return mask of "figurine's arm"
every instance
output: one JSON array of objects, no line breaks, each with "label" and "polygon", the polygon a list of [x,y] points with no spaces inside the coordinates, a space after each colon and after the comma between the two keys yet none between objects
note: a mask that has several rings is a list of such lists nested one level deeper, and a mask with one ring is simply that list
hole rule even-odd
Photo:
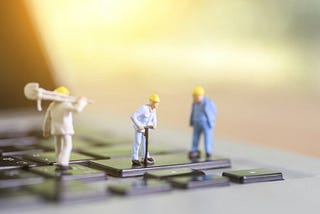
[{"label": "figurine's arm", "polygon": [[143,114],[144,110],[144,108],[142,107],[140,108],[132,114],[130,118],[131,118],[132,121],[136,127],[142,130],[143,129],[143,125],[141,123],[138,119],[139,115]]},{"label": "figurine's arm", "polygon": [[152,128],[155,129],[157,128],[157,116],[155,112],[152,119]]},{"label": "figurine's arm", "polygon": [[192,126],[193,126],[193,118],[194,108],[194,104],[192,104],[191,112],[189,121],[189,125]]},{"label": "figurine's arm", "polygon": [[78,113],[82,111],[88,103],[87,99],[83,97],[80,98],[80,100],[79,98],[75,104],[71,103],[70,102],[67,108],[68,110]]},{"label": "figurine's arm", "polygon": [[216,112],[217,112],[216,107],[213,101],[209,100],[208,101],[206,104],[205,109],[205,113],[207,117],[209,127],[212,128],[213,128],[215,124]]},{"label": "figurine's arm", "polygon": [[48,137],[50,133],[51,119],[50,113],[53,103],[51,103],[48,108],[45,115],[42,129],[43,131],[43,135],[44,137]]}]

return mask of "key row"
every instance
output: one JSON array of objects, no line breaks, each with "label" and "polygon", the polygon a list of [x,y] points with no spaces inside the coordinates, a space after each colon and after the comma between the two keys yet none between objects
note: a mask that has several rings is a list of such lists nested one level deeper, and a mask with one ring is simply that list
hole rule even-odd
[{"label": "key row", "polygon": [[[186,168],[161,170],[146,172],[142,178],[132,178],[121,180],[107,180],[104,172],[91,169],[77,164],[73,164],[73,170],[65,172],[55,172],[53,165],[46,168],[37,169],[37,171],[13,170],[0,171],[0,189],[5,191],[9,189],[14,190],[21,187],[25,190],[40,196],[43,198],[55,201],[75,201],[83,199],[87,200],[109,196],[110,194],[131,195],[139,195],[169,191],[175,189],[188,189],[201,188],[229,186],[231,181],[237,183],[251,183],[271,181],[279,181],[284,179],[281,172],[265,169],[236,170],[226,171],[221,175],[206,175],[203,171]],[[59,179],[50,179],[52,178],[61,178]]]}]

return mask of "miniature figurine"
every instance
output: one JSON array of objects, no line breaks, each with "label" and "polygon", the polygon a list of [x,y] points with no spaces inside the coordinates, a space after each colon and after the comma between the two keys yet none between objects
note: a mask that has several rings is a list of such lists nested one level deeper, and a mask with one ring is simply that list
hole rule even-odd
[{"label": "miniature figurine", "polygon": [[196,86],[193,91],[193,101],[191,114],[190,119],[190,124],[193,128],[193,138],[191,151],[189,153],[189,159],[196,159],[200,158],[201,154],[198,148],[199,140],[202,133],[204,134],[204,138],[206,157],[207,161],[211,158],[213,146],[213,130],[215,126],[216,112],[216,107],[213,101],[204,96],[205,92],[204,88],[200,86]]},{"label": "miniature figurine", "polygon": [[[132,148],[132,166],[141,166],[141,163],[148,164],[154,164],[155,160],[153,157],[152,158],[147,150],[146,152],[146,137],[148,137],[148,129],[155,129],[157,126],[157,121],[156,110],[159,106],[160,100],[159,96],[156,94],[152,94],[149,98],[149,103],[142,106],[132,114],[131,119],[134,124],[135,133],[135,137]],[[140,163],[138,156],[138,152],[141,144],[141,157],[142,161]]]},{"label": "miniature figurine", "polygon": [[65,87],[60,87],[54,90],[55,91],[50,91],[40,88],[38,83],[28,83],[24,88],[24,93],[26,97],[31,100],[37,100],[37,108],[40,112],[42,109],[41,104],[41,100],[48,100],[53,101],[49,106],[45,115],[43,126],[43,136],[47,138],[50,134],[54,136],[55,144],[55,148],[57,163],[57,169],[61,170],[65,170],[70,169],[69,165],[69,161],[72,148],[72,135],[74,134],[73,123],[73,119],[72,114],[75,112],[81,112],[87,104],[93,103],[94,102],[83,97],[82,98],[78,98],[71,96],[69,90]]},{"label": "miniature figurine", "polygon": [[[64,170],[70,169],[69,164],[70,157],[72,149],[72,136],[74,133],[72,113],[77,112],[81,112],[88,103],[85,97],[80,98],[74,103],[66,101],[61,102],[57,101],[53,101],[49,106],[45,115],[43,126],[43,136],[47,138],[50,134],[54,136],[56,157],[57,161],[57,168]],[[69,95],[70,93],[68,89],[62,86],[53,91],[65,95]]]}]

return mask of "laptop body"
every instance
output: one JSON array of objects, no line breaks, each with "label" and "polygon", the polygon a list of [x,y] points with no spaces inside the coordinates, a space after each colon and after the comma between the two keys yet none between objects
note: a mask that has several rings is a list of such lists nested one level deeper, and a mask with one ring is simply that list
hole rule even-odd
[{"label": "laptop body", "polygon": [[[212,169],[206,170],[206,174],[222,175],[223,171],[260,168],[266,168],[282,172],[284,180],[280,181],[249,184],[243,185],[232,183],[228,186],[216,188],[205,188],[190,190],[175,190],[159,193],[138,196],[124,197],[106,195],[92,200],[91,195],[68,203],[43,202],[43,196],[24,191],[22,196],[9,196],[17,189],[9,190],[10,194],[6,195],[6,190],[2,189],[2,196],[0,200],[1,210],[13,213],[69,213],[73,212],[82,213],[94,212],[123,213],[137,212],[142,213],[162,213],[166,212],[175,213],[266,213],[274,212],[297,213],[305,212],[314,213],[318,208],[317,200],[320,186],[319,173],[319,159],[252,145],[245,142],[240,142],[227,139],[217,139],[215,147],[217,155],[231,159],[231,168]],[[54,74],[50,69],[40,48],[35,48],[36,35],[28,37],[14,30],[11,34],[19,35],[14,41],[10,35],[1,39],[1,46],[5,45],[5,49],[11,50],[1,56],[1,83],[2,87],[1,96],[0,131],[2,138],[2,142],[9,143],[36,137],[36,140],[41,140],[40,136],[43,113],[36,112],[35,103],[25,100],[22,91],[24,84],[30,81],[40,82],[45,88],[52,89],[57,85],[54,80]],[[93,117],[79,118],[78,133],[88,138],[109,133],[119,142],[123,140],[130,143],[132,130],[127,129],[127,120],[118,118],[106,111],[101,117]],[[157,136],[157,142],[170,147],[172,143],[167,140],[172,138],[178,148],[185,149],[190,140],[190,134],[180,130],[172,130],[167,127],[163,127],[158,131],[162,134]],[[2,16],[7,15],[6,20],[11,20],[15,14],[10,0],[1,12]],[[32,53],[20,51],[14,52],[19,49],[19,42],[27,43],[29,38],[34,49]],[[22,17],[17,20],[16,26],[27,26],[23,5],[20,5],[18,15]],[[107,177],[108,181],[90,182],[89,184],[97,185],[106,182],[118,182],[117,178]],[[34,60],[38,63],[27,63]],[[7,22],[9,27],[13,22]],[[104,118],[109,118],[107,123]],[[38,56],[35,60],[32,56]]]}]

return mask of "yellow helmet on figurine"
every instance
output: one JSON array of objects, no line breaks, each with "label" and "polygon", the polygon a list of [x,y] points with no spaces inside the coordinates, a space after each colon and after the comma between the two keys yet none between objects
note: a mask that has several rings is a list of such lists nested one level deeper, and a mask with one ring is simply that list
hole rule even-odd
[{"label": "yellow helmet on figurine", "polygon": [[70,91],[68,90],[69,89],[63,86],[61,86],[57,88],[53,91],[55,92],[66,95],[70,95]]},{"label": "yellow helmet on figurine", "polygon": [[202,86],[198,86],[194,88],[192,95],[195,95],[200,96],[205,94],[205,91],[203,87]]},{"label": "yellow helmet on figurine", "polygon": [[149,100],[156,103],[160,103],[160,98],[158,94],[152,94],[151,96],[150,94]]}]

